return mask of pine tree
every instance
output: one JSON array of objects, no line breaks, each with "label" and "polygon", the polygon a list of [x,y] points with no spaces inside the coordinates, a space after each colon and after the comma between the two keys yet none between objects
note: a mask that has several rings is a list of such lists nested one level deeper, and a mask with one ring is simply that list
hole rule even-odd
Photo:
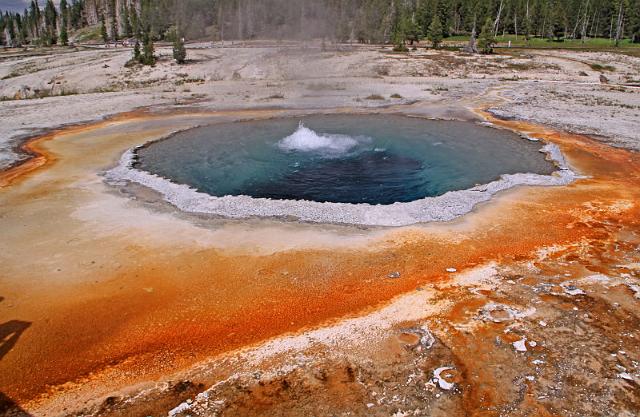
[{"label": "pine tree", "polygon": [[5,42],[8,46],[16,46],[16,40],[14,23],[11,15],[7,12],[8,13],[5,13],[4,21],[4,25],[7,33],[8,34],[7,38]]},{"label": "pine tree", "polygon": [[630,13],[629,20],[628,29],[630,33],[631,41],[634,43],[640,43],[640,0],[635,0],[631,2],[631,6],[629,9]]},{"label": "pine tree", "polygon": [[140,48],[140,44],[138,40],[136,40],[136,42],[134,46],[133,54],[134,54],[133,60],[136,62],[140,63],[142,62],[142,58]]},{"label": "pine tree", "polygon": [[478,45],[482,53],[487,54],[491,54],[493,51],[493,47],[496,42],[493,33],[493,23],[490,17],[487,17],[486,21],[482,28],[478,41]]},{"label": "pine tree", "polygon": [[70,13],[70,26],[77,30],[81,28],[83,24],[84,0],[73,0]]},{"label": "pine tree", "polygon": [[63,24],[61,28],[60,35],[60,44],[64,46],[68,46],[68,34],[67,29],[65,24]]},{"label": "pine tree", "polygon": [[3,16],[1,9],[0,11],[0,44],[7,46],[6,45],[6,41],[4,37],[4,33],[6,25],[6,21],[4,15]]},{"label": "pine tree", "polygon": [[101,17],[101,35],[102,39],[105,44],[108,44],[109,40],[108,32],[107,31],[105,19],[104,14],[102,14]]},{"label": "pine tree", "polygon": [[143,35],[143,49],[142,54],[141,63],[145,65],[154,65],[156,61],[156,58],[154,54],[154,47],[153,42],[151,38],[150,31],[150,27],[147,27]]},{"label": "pine tree", "polygon": [[54,4],[52,0],[47,0],[45,8],[45,27],[46,37],[45,41],[47,45],[51,45],[57,43],[57,12]]},{"label": "pine tree", "polygon": [[423,37],[423,33],[421,27],[416,20],[411,18],[407,17],[405,24],[405,29],[406,37],[411,46],[415,42],[419,42],[422,37]]},{"label": "pine tree", "polygon": [[186,60],[186,49],[184,43],[184,38],[176,31],[175,38],[173,44],[173,56],[178,64],[184,64]]},{"label": "pine tree", "polygon": [[68,8],[66,0],[61,0],[60,3],[61,24],[60,37],[60,43],[65,46],[69,45],[68,44],[68,33],[67,29],[68,25]]},{"label": "pine tree", "polygon": [[407,37],[406,32],[406,20],[404,10],[401,6],[398,0],[395,4],[395,8],[392,15],[392,34],[391,41],[395,44],[394,51],[399,52],[405,52],[408,50],[405,45]]},{"label": "pine tree", "polygon": [[132,37],[132,29],[130,21],[129,12],[129,8],[126,2],[123,2],[121,9],[121,32],[124,36],[128,37]]},{"label": "pine tree", "polygon": [[549,33],[550,37],[555,37],[559,42],[562,38],[565,30],[566,25],[565,18],[563,11],[558,5],[550,11]]},{"label": "pine tree", "polygon": [[433,48],[437,49],[442,41],[443,37],[443,27],[440,20],[439,15],[434,13],[433,18],[428,30],[428,39],[431,41]]},{"label": "pine tree", "polygon": [[31,15],[33,22],[34,30],[33,28],[34,33],[34,37],[39,38],[40,38],[41,34],[40,27],[40,19],[41,21],[40,13],[40,9],[37,0],[32,0],[30,8],[31,8]]},{"label": "pine tree", "polygon": [[119,36],[118,33],[117,17],[116,10],[116,4],[115,0],[111,0],[110,5],[111,22],[110,26],[111,32],[111,39],[115,42],[117,41]]},{"label": "pine tree", "polygon": [[129,13],[130,20],[132,31],[133,36],[137,38],[135,39],[140,39],[141,36],[140,23],[136,7],[134,4],[132,4]]},{"label": "pine tree", "polygon": [[18,29],[18,41],[21,47],[27,43],[28,37],[27,19],[26,18],[22,18],[19,13],[16,13],[16,22]]}]

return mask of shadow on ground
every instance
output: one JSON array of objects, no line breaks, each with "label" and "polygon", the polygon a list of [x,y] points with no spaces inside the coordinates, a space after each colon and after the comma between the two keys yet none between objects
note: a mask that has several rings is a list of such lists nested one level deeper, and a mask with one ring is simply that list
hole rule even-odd
[{"label": "shadow on ground", "polygon": [[[0,361],[11,351],[18,341],[18,340],[31,324],[30,322],[15,320],[10,320],[10,321],[0,324]],[[30,415],[11,399],[1,392],[0,393],[0,416],[13,417],[29,417]],[[0,297],[0,302],[4,301],[4,297]]]}]

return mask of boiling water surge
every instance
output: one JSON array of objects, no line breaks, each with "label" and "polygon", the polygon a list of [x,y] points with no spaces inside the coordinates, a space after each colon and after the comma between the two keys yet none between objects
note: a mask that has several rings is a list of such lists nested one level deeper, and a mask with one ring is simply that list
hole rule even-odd
[{"label": "boiling water surge", "polygon": [[326,157],[341,157],[349,153],[361,144],[371,144],[372,138],[363,135],[355,137],[341,134],[319,134],[313,130],[304,126],[303,122],[300,120],[297,130],[292,134],[284,138],[278,142],[278,147],[282,150],[292,152],[292,151],[305,152],[314,152]]}]

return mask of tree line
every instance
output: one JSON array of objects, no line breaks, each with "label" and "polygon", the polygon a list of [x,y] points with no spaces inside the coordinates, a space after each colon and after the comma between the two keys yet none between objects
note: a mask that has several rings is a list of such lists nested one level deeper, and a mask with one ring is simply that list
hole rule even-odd
[{"label": "tree line", "polygon": [[174,40],[177,35],[191,39],[238,40],[266,38],[275,39],[301,39],[324,38],[340,42],[391,43],[402,45],[426,38],[440,40],[451,36],[478,34],[490,21],[493,36],[509,34],[529,38],[536,37],[560,40],[569,39],[608,38],[615,42],[625,38],[640,44],[640,0],[295,0],[61,0],[58,7],[50,0],[40,3],[34,0],[22,13],[0,11],[0,42],[7,46],[68,44],[70,33],[89,26],[100,25],[100,34],[104,41],[135,37],[142,41],[145,35],[154,40]]}]

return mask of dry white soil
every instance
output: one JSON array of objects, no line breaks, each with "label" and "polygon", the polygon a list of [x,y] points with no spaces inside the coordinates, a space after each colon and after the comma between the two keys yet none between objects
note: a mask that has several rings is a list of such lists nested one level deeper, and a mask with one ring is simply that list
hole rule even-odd
[{"label": "dry white soil", "polygon": [[[246,45],[228,45],[193,44],[188,49],[189,64],[181,66],[172,62],[170,48],[158,46],[159,63],[154,67],[125,67],[132,50],[123,48],[104,48],[37,51],[7,51],[0,56],[0,167],[6,167],[19,157],[11,150],[20,139],[50,128],[93,120],[142,107],[159,106],[163,108],[198,107],[205,109],[224,109],[277,107],[303,109],[346,107],[366,108],[418,101],[433,106],[431,116],[450,117],[455,105],[475,106],[495,93],[510,99],[508,105],[498,105],[494,112],[501,116],[532,120],[577,132],[604,136],[608,141],[640,150],[640,136],[636,123],[640,115],[640,88],[631,86],[640,80],[640,57],[602,52],[539,51],[502,50],[500,54],[486,56],[420,49],[407,54],[392,54],[389,48],[345,45],[323,52],[316,44],[283,44],[263,42]],[[593,70],[592,64],[614,67],[607,70]],[[601,74],[608,78],[609,84],[600,83]]]}]

